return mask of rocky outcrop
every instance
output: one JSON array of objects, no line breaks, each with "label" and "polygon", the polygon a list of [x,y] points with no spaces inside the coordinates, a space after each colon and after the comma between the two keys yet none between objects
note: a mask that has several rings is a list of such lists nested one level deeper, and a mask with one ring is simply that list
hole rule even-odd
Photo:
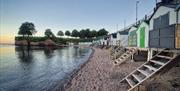
[{"label": "rocky outcrop", "polygon": [[23,46],[23,45],[27,46],[28,44],[27,40],[24,40],[18,41],[16,39],[15,44],[15,45],[19,46]]},{"label": "rocky outcrop", "polygon": [[[50,39],[47,39],[47,40],[39,42],[30,42],[30,45],[33,46],[55,46],[57,44],[55,42]],[[25,40],[18,41],[16,39],[15,44],[15,45],[20,46],[28,46],[28,42],[29,41]]]},{"label": "rocky outcrop", "polygon": [[44,45],[47,46],[51,46],[56,45],[56,43],[50,39],[48,39],[44,41]]}]

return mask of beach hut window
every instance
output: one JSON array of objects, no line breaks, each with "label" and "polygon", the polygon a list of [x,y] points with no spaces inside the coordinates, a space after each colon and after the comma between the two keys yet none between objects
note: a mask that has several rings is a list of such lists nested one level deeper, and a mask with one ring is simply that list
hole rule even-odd
[{"label": "beach hut window", "polygon": [[113,38],[117,38],[117,34],[115,33],[113,34],[112,35]]},{"label": "beach hut window", "polygon": [[153,29],[158,29],[160,25],[160,16],[159,18],[155,18],[153,22]]},{"label": "beach hut window", "polygon": [[104,40],[107,40],[107,37],[105,37]]},{"label": "beach hut window", "polygon": [[169,13],[166,14],[161,16],[161,24],[160,28],[163,28],[169,26]]},{"label": "beach hut window", "polygon": [[165,14],[159,17],[154,19],[153,24],[153,29],[157,29],[162,28],[169,26],[169,13]]}]

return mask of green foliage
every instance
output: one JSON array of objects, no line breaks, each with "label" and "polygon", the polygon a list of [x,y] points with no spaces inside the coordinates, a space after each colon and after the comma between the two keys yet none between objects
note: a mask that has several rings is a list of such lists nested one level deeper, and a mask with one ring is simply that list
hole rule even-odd
[{"label": "green foliage", "polygon": [[102,29],[100,29],[97,34],[97,36],[103,36],[108,34],[108,30],[107,32],[104,28]]},{"label": "green foliage", "polygon": [[91,33],[91,37],[97,37],[97,31],[96,30],[92,30]]},{"label": "green foliage", "polygon": [[64,36],[64,34],[61,30],[59,31],[58,31],[57,35],[60,36]]},{"label": "green foliage", "polygon": [[45,36],[49,37],[47,38],[51,38],[55,37],[55,36],[51,30],[52,29],[46,29],[44,35],[45,33]]},{"label": "green foliage", "polygon": [[[49,38],[47,37],[29,37],[29,39],[31,42],[39,42],[44,41]],[[17,36],[16,35],[15,40],[19,41],[23,40],[27,40],[28,39],[27,35],[26,37],[18,36]]]},{"label": "green foliage", "polygon": [[22,36],[27,35],[34,35],[32,34],[36,33],[35,26],[34,24],[29,22],[25,22],[24,24],[23,22],[19,29],[18,34],[20,35],[24,35]]},{"label": "green foliage", "polygon": [[79,33],[75,28],[72,32],[71,36],[74,37],[79,37]]},{"label": "green foliage", "polygon": [[70,36],[71,35],[70,31],[67,30],[65,33],[66,36]]},{"label": "green foliage", "polygon": [[86,36],[85,35],[86,33],[84,32],[86,32],[83,28],[79,33],[79,37],[81,38],[85,38]]},{"label": "green foliage", "polygon": [[[94,40],[92,39],[80,39],[66,38],[56,38],[54,39],[56,43],[61,44],[67,44],[67,42],[91,42]],[[32,42],[41,42],[46,40],[49,38],[46,36],[44,37],[29,37],[29,40]],[[26,39],[24,40],[28,39],[28,37],[16,36],[15,39],[15,41],[20,41]]]},{"label": "green foliage", "polygon": [[90,29],[86,29],[85,32],[86,39],[87,38],[91,38],[91,34]]},{"label": "green foliage", "polygon": [[[79,36],[77,36],[84,39],[87,38],[92,38],[100,36],[103,36],[108,34],[108,30],[107,32],[104,28],[102,29],[98,30],[100,31],[92,30],[92,31],[89,29],[83,29],[79,32]],[[74,38],[74,34],[72,32],[72,34]],[[73,31],[74,31],[74,30],[73,29]]]}]

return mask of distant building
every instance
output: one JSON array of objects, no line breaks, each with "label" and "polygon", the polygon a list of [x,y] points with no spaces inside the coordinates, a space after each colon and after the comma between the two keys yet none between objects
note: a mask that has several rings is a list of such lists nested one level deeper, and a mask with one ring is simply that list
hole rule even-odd
[{"label": "distant building", "polygon": [[116,46],[117,45],[116,41],[117,43],[117,33],[113,33],[109,35],[110,37],[110,45]]},{"label": "distant building", "polygon": [[129,29],[124,29],[126,30],[120,31],[118,32],[117,37],[119,45],[123,46],[124,47],[128,47],[128,39]]}]

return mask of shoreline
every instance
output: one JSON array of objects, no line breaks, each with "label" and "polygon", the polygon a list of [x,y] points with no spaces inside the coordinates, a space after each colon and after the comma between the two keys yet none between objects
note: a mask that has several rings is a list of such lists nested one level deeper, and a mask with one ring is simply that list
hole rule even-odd
[{"label": "shoreline", "polygon": [[77,75],[80,70],[86,66],[89,61],[90,63],[90,60],[92,57],[95,51],[92,47],[88,47],[91,49],[89,50],[93,50],[92,51],[88,58],[87,57],[87,61],[82,64],[81,64],[79,68],[73,70],[72,73],[70,73],[68,77],[65,78],[64,82],[61,83],[55,87],[53,91],[64,91],[69,88],[70,85],[71,87],[71,82],[73,78]]},{"label": "shoreline", "polygon": [[68,79],[68,81],[64,86],[64,90],[70,87],[71,83],[71,82],[76,75],[77,77],[78,72],[87,65],[88,62],[89,64],[90,60],[94,54],[95,50],[92,48],[90,48],[92,51],[90,55],[91,56],[89,56],[87,61],[81,65],[80,66],[79,68],[74,70],[71,74],[70,77],[71,77],[69,81]]},{"label": "shoreline", "polygon": [[94,51],[89,58],[89,60],[81,66],[78,70],[73,73],[71,78],[65,86],[64,84],[64,89],[62,90],[56,90],[59,91],[125,91],[126,87],[127,86],[121,85],[119,83],[121,79],[131,72],[136,68],[142,64],[144,62],[132,62],[129,60],[126,61],[123,65],[119,66],[114,66],[112,61],[110,60],[109,55],[109,51],[105,49],[93,48],[92,48]]}]

